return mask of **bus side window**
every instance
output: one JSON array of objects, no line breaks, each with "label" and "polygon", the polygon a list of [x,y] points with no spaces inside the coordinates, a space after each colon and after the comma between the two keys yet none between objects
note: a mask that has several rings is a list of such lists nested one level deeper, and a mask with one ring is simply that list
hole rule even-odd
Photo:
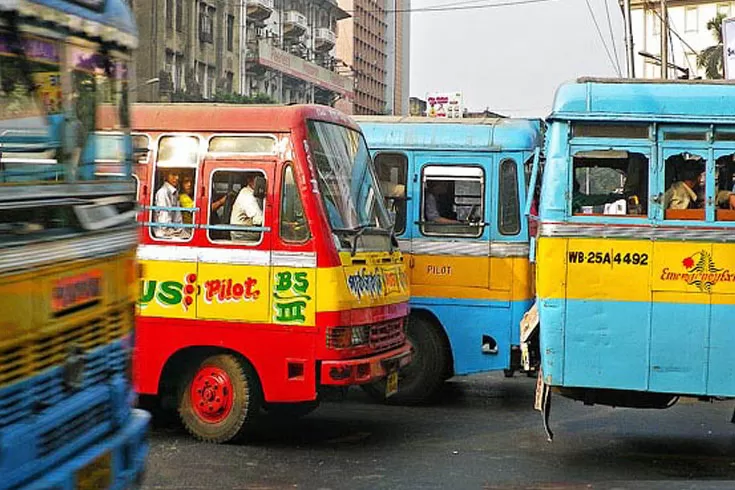
[{"label": "bus side window", "polygon": [[310,233],[308,223],[304,214],[302,199],[294,179],[293,168],[291,165],[287,165],[284,169],[281,193],[280,224],[280,235],[284,241],[300,243],[307,241],[310,237]]},{"label": "bus side window", "polygon": [[267,187],[265,177],[261,171],[233,170],[218,170],[213,173],[211,184],[210,194],[210,225],[223,227],[208,230],[210,241],[236,242],[251,245],[259,243],[263,234],[262,230],[245,229],[240,230],[226,228],[231,227],[261,228],[264,223],[265,196]]},{"label": "bus side window", "polygon": [[663,201],[665,220],[694,220],[705,221],[706,195],[706,160],[701,156],[685,152],[676,155],[672,155],[665,159],[664,185],[665,191]]},{"label": "bus side window", "polygon": [[485,181],[483,169],[475,166],[437,165],[428,165],[422,171],[421,232],[426,235],[476,237],[482,236],[483,231],[483,225],[485,194]]},{"label": "bus side window", "polygon": [[645,155],[624,150],[593,150],[577,152],[573,157],[574,171],[572,182],[571,207],[572,215],[593,215],[646,217],[648,212],[648,193],[649,161]]},{"label": "bus side window", "polygon": [[399,235],[405,231],[406,225],[406,219],[407,199],[406,195],[407,181],[407,170],[408,162],[407,158],[404,154],[396,153],[380,153],[375,156],[374,161],[376,168],[381,189],[384,197],[387,210],[394,214],[395,225],[394,230]]},{"label": "bus side window", "polygon": [[[199,140],[194,136],[164,136],[159,141],[156,163],[154,186],[152,193],[152,206],[159,208],[195,208],[196,170],[198,159],[198,152]],[[189,240],[193,234],[193,228],[189,226],[174,226],[178,224],[190,225],[194,223],[194,211],[190,212],[171,209],[157,209],[152,212],[152,220],[154,224],[151,228],[151,233],[154,238],[168,240]],[[170,223],[172,226],[162,226]]]},{"label": "bus side window", "polygon": [[731,154],[719,157],[716,161],[716,173],[715,177],[716,181],[716,221],[735,221],[735,154]]},{"label": "bus side window", "polygon": [[511,159],[505,159],[500,162],[499,175],[498,214],[498,224],[499,232],[504,235],[517,235],[520,231],[520,205],[518,191],[517,168],[517,163]]}]

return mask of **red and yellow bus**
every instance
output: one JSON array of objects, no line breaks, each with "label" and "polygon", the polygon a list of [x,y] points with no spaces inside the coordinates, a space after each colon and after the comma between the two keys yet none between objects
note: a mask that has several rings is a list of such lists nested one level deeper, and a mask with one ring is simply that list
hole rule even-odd
[{"label": "red and yellow bus", "polygon": [[397,390],[397,370],[410,361],[411,351],[404,332],[408,309],[408,289],[405,270],[362,133],[349,118],[325,106],[244,106],[201,104],[143,104],[133,110],[142,232],[138,256],[143,271],[134,376],[138,393],[174,400],[184,426],[197,438],[220,443],[243,435],[260,408],[273,413],[309,413],[318,403],[320,387],[365,384],[385,379],[388,395]]}]

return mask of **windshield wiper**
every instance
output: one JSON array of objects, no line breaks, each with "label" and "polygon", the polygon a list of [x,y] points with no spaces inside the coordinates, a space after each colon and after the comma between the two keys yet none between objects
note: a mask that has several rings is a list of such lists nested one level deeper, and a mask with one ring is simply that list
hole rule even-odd
[{"label": "windshield wiper", "polygon": [[333,228],[333,231],[347,235],[352,237],[351,250],[351,256],[355,256],[356,252],[358,239],[364,234],[366,230],[371,229],[380,229],[379,227],[373,224],[368,223],[364,224],[360,224],[354,228]]}]

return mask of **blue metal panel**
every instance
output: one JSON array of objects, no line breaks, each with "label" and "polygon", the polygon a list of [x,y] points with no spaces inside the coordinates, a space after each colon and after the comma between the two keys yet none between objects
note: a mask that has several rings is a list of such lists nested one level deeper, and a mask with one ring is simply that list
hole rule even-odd
[{"label": "blue metal panel", "polygon": [[[520,322],[520,316],[515,323],[511,321],[511,316],[522,309],[522,304],[516,308],[509,308],[508,302],[501,302],[417,297],[411,299],[411,307],[415,310],[426,310],[435,315],[445,330],[450,343],[454,361],[454,370],[456,375],[461,375],[494,370],[507,369],[510,365],[510,352],[512,336],[512,327]],[[497,342],[498,350],[497,354],[483,354],[482,349],[483,334],[490,336]]]},{"label": "blue metal panel", "polygon": [[393,123],[361,122],[360,126],[371,149],[399,149],[484,151],[495,151],[530,150],[542,144],[541,120],[499,119],[496,124],[440,123]]},{"label": "blue metal panel", "polygon": [[565,313],[566,303],[564,299],[545,299],[539,301],[540,335],[541,364],[546,384],[561,386],[564,382],[564,334],[566,311]]},{"label": "blue metal panel", "polygon": [[77,3],[64,0],[28,0],[39,5],[51,8],[86,19],[108,25],[126,33],[133,35],[137,35],[137,31],[133,14],[131,10],[123,0],[105,0],[104,10],[100,11],[85,7]]},{"label": "blue metal panel", "polygon": [[714,396],[726,396],[731,397],[735,396],[735,356],[733,351],[735,344],[735,328],[733,328],[733,319],[735,315],[735,307],[732,296],[713,295],[714,298],[721,299],[717,303],[722,303],[725,298],[729,304],[712,304],[711,309],[711,320],[709,342],[709,363],[707,394]]},{"label": "blue metal panel", "polygon": [[707,351],[710,304],[702,304],[670,303],[657,301],[657,293],[654,293],[652,309],[653,320],[651,330],[650,365],[650,375],[649,390],[655,392],[698,394],[706,394],[708,353]]},{"label": "blue metal panel", "polygon": [[671,121],[682,122],[735,122],[735,107],[731,102],[735,96],[735,84],[704,82],[676,82],[656,83],[637,81],[627,81],[623,83],[616,81],[593,80],[568,83],[561,86],[556,93],[552,114],[548,119],[599,119],[606,120],[623,119],[628,121],[641,120]]},{"label": "blue metal panel", "polygon": [[[592,300],[576,300],[568,299],[566,310],[566,326],[564,334],[564,386],[640,390],[646,390],[648,385],[649,333],[650,329],[651,305],[647,302],[623,302]],[[542,323],[544,330],[548,324]],[[542,355],[549,355],[545,350]]]}]

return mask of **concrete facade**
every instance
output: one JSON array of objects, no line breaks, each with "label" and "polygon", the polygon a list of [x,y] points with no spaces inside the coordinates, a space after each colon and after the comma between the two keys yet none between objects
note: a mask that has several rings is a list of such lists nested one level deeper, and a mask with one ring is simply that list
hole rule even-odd
[{"label": "concrete facade", "polygon": [[[670,31],[669,38],[669,62],[689,70],[691,78],[704,75],[704,71],[697,68],[696,58],[698,53],[717,42],[705,25],[720,12],[729,17],[735,15],[735,2],[716,2],[701,0],[670,0],[667,2]],[[662,69],[657,61],[640,56],[639,51],[645,51],[659,58],[661,53],[660,40],[660,2],[641,0],[633,0],[631,4],[635,60],[635,74],[637,78],[660,78]],[[685,75],[682,71],[669,67],[669,78],[675,78]]]},{"label": "concrete facade", "polygon": [[235,94],[253,97],[264,96],[279,103],[317,103],[332,105],[339,98],[352,98],[353,79],[340,73],[335,55],[337,21],[349,15],[332,0],[135,0],[133,4],[140,33],[140,48],[137,54],[138,101],[177,100],[182,94],[210,99],[217,94]]}]

